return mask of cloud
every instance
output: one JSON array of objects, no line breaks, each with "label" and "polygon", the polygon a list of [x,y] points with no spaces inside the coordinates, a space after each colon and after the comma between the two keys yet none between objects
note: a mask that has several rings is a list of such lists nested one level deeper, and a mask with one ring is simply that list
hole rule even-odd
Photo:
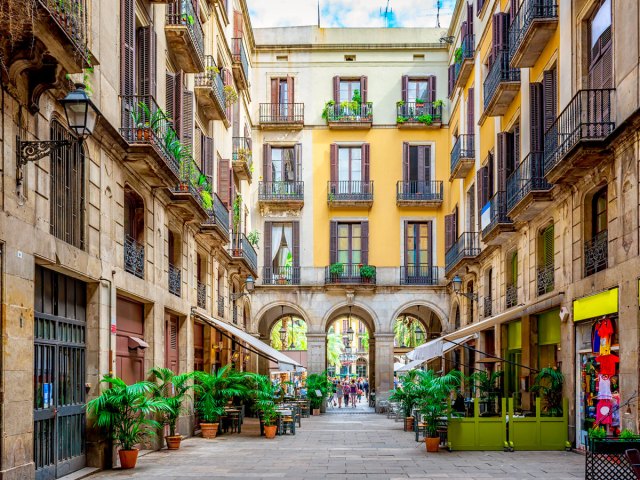
[{"label": "cloud", "polygon": [[[437,10],[436,5],[439,0],[390,0],[389,5],[392,11],[391,15],[385,19],[381,13],[386,6],[386,0],[320,0],[321,18],[321,27],[383,27],[387,26],[410,27],[435,27],[437,23]],[[249,7],[253,27],[267,27],[305,25],[317,25],[317,0],[247,0]],[[450,21],[454,5],[456,0],[440,0],[442,4],[440,12],[440,27],[447,27]]]}]

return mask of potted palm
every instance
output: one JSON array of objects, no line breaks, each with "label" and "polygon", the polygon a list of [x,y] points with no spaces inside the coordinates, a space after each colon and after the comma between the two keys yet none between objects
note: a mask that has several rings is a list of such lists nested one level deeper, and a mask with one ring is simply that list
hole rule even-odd
[{"label": "potted palm", "polygon": [[370,283],[375,275],[376,271],[374,266],[369,265],[361,265],[360,268],[360,275],[364,283]]},{"label": "potted palm", "polygon": [[193,375],[188,373],[176,375],[173,371],[167,368],[154,367],[150,370],[150,374],[155,376],[157,383],[154,392],[154,398],[158,399],[166,404],[167,408],[161,412],[161,424],[169,427],[169,434],[165,438],[168,450],[176,450],[180,448],[182,436],[176,433],[176,423],[181,413],[185,412],[184,402],[190,399],[188,392],[193,386],[191,382]]},{"label": "potted palm", "polygon": [[329,268],[329,272],[332,280],[335,281],[339,278],[338,277],[342,276],[344,272],[344,264],[342,263],[336,262],[338,263],[333,263]]},{"label": "potted palm", "polygon": [[330,384],[327,378],[326,372],[319,374],[310,374],[307,378],[306,383],[308,395],[313,413],[313,415],[319,415],[323,402],[327,398],[330,388]]},{"label": "potted palm", "polygon": [[480,391],[480,398],[488,403],[484,416],[491,416],[495,415],[496,409],[496,403],[500,390],[499,382],[503,375],[503,371],[498,370],[490,373],[482,370],[478,370],[469,377],[470,382]]},{"label": "potted palm", "polygon": [[413,410],[416,405],[418,399],[417,394],[418,392],[416,382],[418,375],[417,370],[413,370],[404,375],[402,386],[393,390],[389,399],[390,401],[400,403],[403,412],[404,420],[404,431],[414,431],[414,417],[412,416]]},{"label": "potted palm", "polygon": [[532,392],[540,394],[544,402],[543,413],[545,416],[556,417],[562,416],[562,392],[564,377],[561,371],[553,367],[545,367],[538,372],[535,378],[535,382],[531,389]]},{"label": "potted palm", "polygon": [[255,375],[256,385],[256,407],[260,414],[260,419],[263,426],[265,436],[268,440],[275,438],[277,431],[277,413],[274,400],[280,387],[273,385],[268,377],[263,375]]},{"label": "potted palm", "polygon": [[160,427],[160,423],[148,417],[157,412],[166,412],[168,408],[166,403],[152,395],[156,387],[152,382],[142,381],[128,386],[121,378],[108,376],[102,378],[101,383],[106,383],[110,387],[98,397],[88,402],[87,409],[90,416],[94,417],[96,426],[107,430],[115,444],[120,447],[118,453],[122,469],[130,469],[135,467],[138,455],[137,445],[143,442],[146,437],[153,435]]}]

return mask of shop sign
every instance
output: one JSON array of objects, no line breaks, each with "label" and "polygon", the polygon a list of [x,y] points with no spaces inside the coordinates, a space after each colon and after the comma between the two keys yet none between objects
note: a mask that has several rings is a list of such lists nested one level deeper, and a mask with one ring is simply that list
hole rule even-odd
[{"label": "shop sign", "polygon": [[618,312],[618,287],[593,295],[574,300],[573,305],[573,317],[574,321],[579,321],[602,316],[613,314]]}]

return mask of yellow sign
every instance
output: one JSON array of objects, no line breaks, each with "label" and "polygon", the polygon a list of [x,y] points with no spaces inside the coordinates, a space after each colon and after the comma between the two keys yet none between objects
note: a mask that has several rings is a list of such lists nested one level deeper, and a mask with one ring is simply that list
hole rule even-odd
[{"label": "yellow sign", "polygon": [[573,317],[574,321],[578,321],[602,316],[618,312],[618,289],[617,287],[610,290],[576,300],[573,303]]}]

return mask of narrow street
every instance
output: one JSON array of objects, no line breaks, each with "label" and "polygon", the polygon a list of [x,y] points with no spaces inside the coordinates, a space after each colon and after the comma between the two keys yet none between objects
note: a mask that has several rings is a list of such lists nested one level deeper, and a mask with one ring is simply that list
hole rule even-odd
[{"label": "narrow street", "polygon": [[331,409],[329,413],[321,416],[302,419],[302,427],[296,430],[296,435],[280,436],[273,440],[258,437],[258,427],[256,419],[247,419],[240,435],[227,434],[212,440],[204,440],[198,437],[185,440],[178,452],[158,451],[141,457],[135,470],[123,471],[108,471],[92,476],[91,480],[119,478],[152,479],[211,478],[239,479],[256,478],[318,479],[441,479],[498,479],[521,480],[527,479],[564,480],[584,478],[584,457],[580,454],[560,452],[442,452],[427,455],[424,443],[415,443],[414,435],[403,431],[401,423],[377,414],[369,413],[367,407],[359,407],[353,411],[349,409]]}]

